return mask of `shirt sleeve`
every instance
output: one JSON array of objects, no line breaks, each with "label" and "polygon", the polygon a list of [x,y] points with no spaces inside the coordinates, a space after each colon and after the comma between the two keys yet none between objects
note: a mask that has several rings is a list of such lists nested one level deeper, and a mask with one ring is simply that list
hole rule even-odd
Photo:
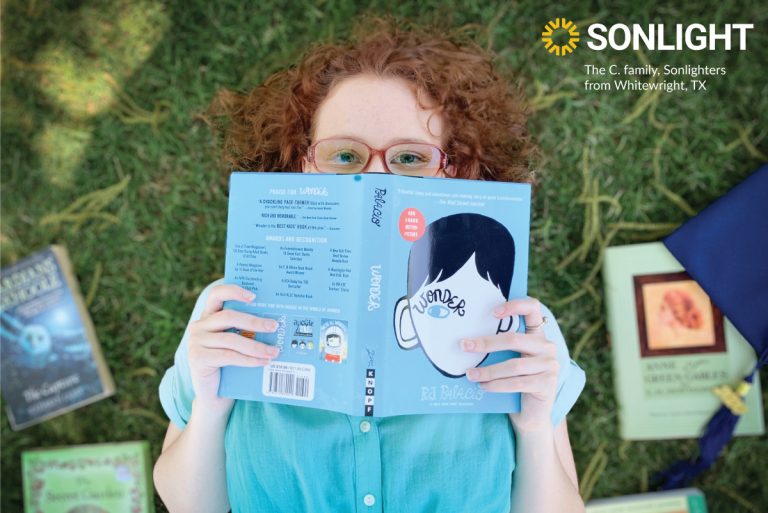
[{"label": "shirt sleeve", "polygon": [[211,283],[202,291],[197,300],[190,318],[174,357],[174,365],[167,369],[159,387],[159,396],[162,407],[170,420],[180,428],[184,429],[191,414],[191,407],[194,394],[188,360],[188,349],[189,327],[191,323],[200,319],[211,288],[225,281],[222,278]]},{"label": "shirt sleeve", "polygon": [[557,359],[560,365],[560,369],[558,377],[557,392],[552,411],[551,418],[553,425],[557,426],[571,409],[577,400],[585,386],[586,380],[585,372],[570,358],[568,348],[558,324],[553,314],[549,308],[542,304],[542,314],[547,317],[547,322],[543,327],[546,338],[557,345]]}]

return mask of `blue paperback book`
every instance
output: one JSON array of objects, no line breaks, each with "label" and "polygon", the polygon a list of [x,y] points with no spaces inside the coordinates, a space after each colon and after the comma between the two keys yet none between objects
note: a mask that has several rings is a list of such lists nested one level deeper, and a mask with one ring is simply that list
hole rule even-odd
[{"label": "blue paperback book", "polygon": [[519,356],[516,352],[468,353],[458,345],[461,338],[524,330],[519,318],[495,319],[491,310],[508,299],[526,297],[530,220],[530,188],[528,184],[400,176],[387,174],[331,175],[295,173],[236,172],[231,174],[226,249],[225,282],[239,285],[257,294],[253,302],[226,301],[225,307],[277,320],[279,327],[275,333],[239,332],[243,335],[281,348],[280,355],[265,368],[224,367],[221,377],[219,396],[320,408],[349,414],[381,417],[406,414],[457,412],[491,413],[516,412],[520,410],[520,393],[488,393],[466,378],[466,370]]},{"label": "blue paperback book", "polygon": [[59,245],[52,245],[0,270],[0,344],[2,351],[2,390],[11,427],[16,431],[112,395],[115,389],[114,382],[102,354],[91,318],[85,306],[66,248]]}]

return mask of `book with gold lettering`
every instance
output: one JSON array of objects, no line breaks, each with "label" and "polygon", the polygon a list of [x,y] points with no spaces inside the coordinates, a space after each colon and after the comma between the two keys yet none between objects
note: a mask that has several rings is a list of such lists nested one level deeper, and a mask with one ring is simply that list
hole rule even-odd
[{"label": "book with gold lettering", "polygon": [[22,476],[25,513],[111,513],[115,512],[138,513],[154,513],[153,487],[151,479],[149,445],[144,441],[136,441],[38,449],[22,452]]},{"label": "book with gold lettering", "polygon": [[114,382],[104,360],[90,316],[85,306],[66,250],[63,246],[52,245],[0,270],[1,309],[0,340],[2,347],[2,392],[11,426],[14,430],[19,430],[114,394]]},{"label": "book with gold lettering", "polygon": [[[661,242],[607,247],[603,270],[608,326],[613,360],[614,381],[619,409],[620,432],[623,439],[634,440],[695,438],[700,436],[705,425],[722,403],[716,391],[725,386],[736,386],[755,364],[755,351]],[[758,435],[764,433],[764,420],[760,389],[759,376],[755,375],[754,385],[744,399],[747,408],[736,425],[735,435]]]}]

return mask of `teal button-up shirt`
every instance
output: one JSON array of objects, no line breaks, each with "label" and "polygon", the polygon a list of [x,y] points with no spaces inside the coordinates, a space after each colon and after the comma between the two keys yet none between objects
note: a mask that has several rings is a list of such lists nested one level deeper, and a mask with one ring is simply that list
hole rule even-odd
[{"label": "teal button-up shirt", "polygon": [[[312,512],[323,513],[366,512],[477,512],[509,513],[510,507],[512,475],[518,463],[515,459],[515,438],[508,414],[443,414],[398,416],[383,418],[360,417],[303,407],[237,400],[235,404],[225,433],[225,443],[228,495],[233,512]],[[183,429],[190,416],[193,392],[187,357],[187,331],[175,355],[174,365],[168,369],[160,385],[160,400],[170,420]],[[558,381],[558,391],[552,413],[553,425],[559,424],[576,400],[585,385],[585,374],[570,358],[560,330],[551,313],[545,308],[549,320],[545,327],[547,338],[557,344],[561,371]],[[224,281],[219,280],[207,286],[198,299],[189,322],[199,319],[210,288]]]}]

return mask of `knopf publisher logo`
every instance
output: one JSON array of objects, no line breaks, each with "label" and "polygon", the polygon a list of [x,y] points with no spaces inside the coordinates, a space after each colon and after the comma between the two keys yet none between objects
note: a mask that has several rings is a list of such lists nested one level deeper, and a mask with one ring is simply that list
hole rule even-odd
[{"label": "knopf publisher logo", "polygon": [[[575,23],[564,18],[557,18],[548,22],[545,26],[541,39],[547,51],[561,57],[571,53],[576,49],[579,36]],[[568,39],[565,44],[559,44],[553,41],[553,34],[556,34],[558,31],[567,33]]]}]

